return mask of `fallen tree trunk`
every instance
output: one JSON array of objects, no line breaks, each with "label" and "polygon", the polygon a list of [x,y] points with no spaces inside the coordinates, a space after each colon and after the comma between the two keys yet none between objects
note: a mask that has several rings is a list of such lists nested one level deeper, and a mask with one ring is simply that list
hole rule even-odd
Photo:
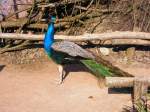
[{"label": "fallen tree trunk", "polygon": [[[117,31],[115,32],[108,33],[94,34],[85,34],[77,36],[73,36],[59,35],[55,35],[55,39],[60,40],[78,41],[96,40],[103,40],[118,39],[143,39],[150,40],[150,33],[140,32],[132,32],[128,31],[122,32]],[[9,39],[17,39],[32,40],[43,40],[44,36],[45,35],[37,35],[25,34],[9,33],[0,33],[0,38]]]}]

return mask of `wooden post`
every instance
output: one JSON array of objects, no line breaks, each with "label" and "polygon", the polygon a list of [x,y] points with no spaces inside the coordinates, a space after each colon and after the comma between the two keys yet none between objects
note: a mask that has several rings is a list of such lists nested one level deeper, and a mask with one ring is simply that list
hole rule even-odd
[{"label": "wooden post", "polygon": [[141,98],[145,97],[146,94],[148,90],[148,86],[150,86],[150,78],[140,77],[137,78],[133,77],[106,77],[106,85],[109,87],[113,87],[117,88],[120,87],[118,88],[125,87],[133,87],[133,96],[134,98],[133,97],[134,104]]},{"label": "wooden post", "polygon": [[135,103],[140,99],[144,97],[145,97],[146,94],[148,90],[148,81],[144,78],[139,79],[141,78],[135,78],[134,83],[134,88],[133,92],[134,96],[134,103]]}]

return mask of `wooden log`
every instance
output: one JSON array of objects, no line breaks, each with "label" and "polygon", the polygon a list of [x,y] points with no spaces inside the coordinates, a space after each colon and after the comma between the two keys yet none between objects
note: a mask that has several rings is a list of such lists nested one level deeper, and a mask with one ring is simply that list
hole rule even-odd
[{"label": "wooden log", "polygon": [[113,87],[117,88],[120,87],[118,88],[123,87],[134,87],[133,90],[133,102],[135,105],[136,107],[136,105],[141,98],[143,99],[147,99],[146,98],[145,94],[146,95],[148,90],[148,86],[150,86],[150,78],[144,77],[135,77],[137,78],[133,77],[106,77],[106,84],[107,86],[112,88]]},{"label": "wooden log", "polygon": [[29,40],[43,40],[44,35],[38,35],[24,34],[10,33],[0,33],[0,38],[7,39],[16,39]]},{"label": "wooden log", "polygon": [[148,39],[149,41],[150,37],[150,33],[140,32],[139,32],[123,31],[125,32],[118,31],[114,31],[116,32],[105,33],[97,34],[85,34],[82,36],[82,40],[83,39],[87,40],[85,39],[91,40],[96,39],[94,40],[98,39],[96,40],[101,40],[116,39]]},{"label": "wooden log", "polygon": [[[7,21],[1,22],[2,29],[3,28],[10,28],[14,27],[15,28],[21,27],[22,23],[28,19],[23,19],[19,21]],[[34,24],[30,24],[26,27],[28,28],[39,29],[47,29],[47,24],[43,24],[38,23]]]},{"label": "wooden log", "polygon": [[132,87],[134,83],[133,84],[134,78],[135,77],[106,77],[106,85],[111,88],[116,87],[114,88],[128,87]]},{"label": "wooden log", "polygon": [[112,40],[107,42],[106,40],[104,43],[104,45],[110,44],[109,45],[111,44],[114,45],[129,45],[127,44],[132,45],[150,45],[150,41],[148,40],[134,39],[114,39]]},{"label": "wooden log", "polygon": [[[106,85],[111,88],[116,87],[114,88],[128,87],[133,87],[134,85],[134,81],[142,79],[143,78],[138,77],[140,78],[130,77],[106,77]],[[146,78],[148,85],[149,87],[150,85],[150,78]]]},{"label": "wooden log", "polygon": [[[127,31],[123,32],[113,32],[109,33],[93,34],[86,34],[77,36],[73,36],[59,35],[55,35],[55,39],[60,40],[78,41],[96,40],[102,40],[117,39],[145,39],[150,40],[150,33],[140,32],[134,32]],[[34,35],[24,34],[8,33],[0,33],[0,38],[14,39],[18,39],[33,40],[43,40],[44,36],[45,35]]]}]

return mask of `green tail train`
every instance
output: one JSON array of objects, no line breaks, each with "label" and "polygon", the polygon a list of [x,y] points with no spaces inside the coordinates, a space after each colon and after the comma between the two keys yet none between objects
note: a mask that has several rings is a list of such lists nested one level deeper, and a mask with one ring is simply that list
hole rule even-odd
[{"label": "green tail train", "polygon": [[106,77],[113,76],[113,74],[108,67],[105,66],[96,62],[95,60],[80,60],[82,64],[83,63],[89,70],[91,70],[93,74],[97,77]]}]

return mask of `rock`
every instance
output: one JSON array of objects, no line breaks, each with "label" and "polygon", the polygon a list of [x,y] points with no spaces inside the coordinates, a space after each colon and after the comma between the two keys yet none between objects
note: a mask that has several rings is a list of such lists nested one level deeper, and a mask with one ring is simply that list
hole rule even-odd
[{"label": "rock", "polygon": [[110,52],[108,48],[104,47],[100,47],[99,49],[102,54],[106,56],[110,54]]}]

